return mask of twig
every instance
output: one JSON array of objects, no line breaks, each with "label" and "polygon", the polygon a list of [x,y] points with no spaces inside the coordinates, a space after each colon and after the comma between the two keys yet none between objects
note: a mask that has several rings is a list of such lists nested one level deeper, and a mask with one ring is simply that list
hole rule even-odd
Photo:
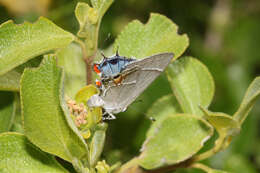
[{"label": "twig", "polygon": [[75,42],[79,44],[82,50],[82,54],[84,62],[85,62],[86,68],[86,83],[87,85],[92,84],[92,65],[94,58],[95,55],[93,55],[89,57],[87,57],[87,54],[85,45],[83,41],[78,38],[77,39],[76,37]]}]

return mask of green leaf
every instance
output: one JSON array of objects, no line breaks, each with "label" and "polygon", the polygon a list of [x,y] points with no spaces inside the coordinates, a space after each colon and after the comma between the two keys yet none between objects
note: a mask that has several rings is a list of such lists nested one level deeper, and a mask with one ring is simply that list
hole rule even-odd
[{"label": "green leaf", "polygon": [[207,120],[208,120],[210,124],[214,126],[220,135],[223,136],[221,135],[227,136],[231,135],[232,136],[237,135],[240,131],[240,127],[239,123],[235,120],[234,121],[233,117],[228,115],[224,113],[218,112],[211,112],[206,109],[202,108],[203,111],[205,115]]},{"label": "green leaf", "polygon": [[104,124],[100,124],[96,130],[95,129],[94,135],[91,140],[90,147],[90,164],[91,166],[95,166],[98,161],[103,150],[104,145],[105,141],[106,134],[107,124],[103,123]]},{"label": "green leaf", "polygon": [[[80,25],[80,28],[78,34],[79,37],[83,37],[89,39],[91,39],[87,37],[93,36],[92,37],[96,35],[92,35],[93,33],[97,31],[98,33],[98,29],[102,18],[105,13],[110,6],[113,2],[113,0],[91,0],[91,2],[93,6],[93,8],[88,5],[87,3],[81,2],[78,3],[75,9],[75,15]],[[92,38],[91,41],[93,41]]]},{"label": "green leaf", "polygon": [[[67,110],[63,111],[62,108],[64,109],[63,90],[62,86],[64,74],[63,75],[61,68],[56,67],[56,59],[51,55],[49,55],[44,58],[40,67],[33,69],[27,69],[25,70],[21,80],[21,99],[25,133],[31,142],[44,151],[58,156],[70,162],[76,162],[88,153],[87,147],[82,137],[80,137],[76,127],[69,118],[69,114]],[[63,108],[59,105],[63,105]]]},{"label": "green leaf", "polygon": [[80,89],[77,93],[75,97],[75,100],[79,103],[83,103],[87,104],[86,103],[91,96],[95,94],[98,94],[99,92],[99,90],[93,85],[88,85]]},{"label": "green leaf", "polygon": [[18,72],[14,70],[13,70],[11,71],[10,71],[0,76],[0,90],[9,91],[19,91],[20,87],[20,80],[21,74]]},{"label": "green leaf", "polygon": [[82,103],[86,105],[87,109],[87,127],[89,128],[93,128],[91,127],[95,126],[101,121],[102,117],[102,109],[101,107],[89,108],[86,103],[87,103],[88,99],[93,95],[99,93],[99,90],[93,85],[88,85],[79,90],[75,97],[75,99],[78,103]]},{"label": "green leaf", "polygon": [[241,172],[250,173],[259,173],[259,171],[256,167],[255,163],[253,162],[252,161],[248,156],[240,154],[241,153],[232,153],[234,154],[230,154],[229,157],[224,160],[224,162],[223,169],[224,169],[233,173],[240,173],[242,169],[243,171]]},{"label": "green leaf", "polygon": [[196,116],[185,114],[179,114],[171,115],[171,114],[159,120],[161,122],[157,123],[156,122],[157,128],[152,128],[154,129],[144,143],[142,148],[142,152],[139,158],[139,163],[143,168],[148,169],[154,169],[160,167],[179,163],[190,158],[201,149],[206,141],[212,136],[213,132],[213,128],[204,120]]},{"label": "green leaf", "polygon": [[247,90],[242,102],[238,110],[234,115],[234,119],[238,121],[241,125],[243,122],[246,118],[248,114],[254,105],[257,99],[260,94],[260,77],[258,77],[254,79]]},{"label": "green leaf", "polygon": [[92,1],[93,8],[88,5],[87,3],[79,2],[76,7],[75,11],[75,15],[80,25],[80,28],[77,34],[79,37],[86,38],[85,43],[86,47],[86,51],[87,57],[93,56],[96,52],[97,48],[98,36],[99,29],[102,17],[110,6],[112,4],[113,0],[92,0],[91,3]]},{"label": "green leaf", "polygon": [[16,107],[16,103],[14,95],[14,93],[9,92],[5,92],[1,91],[0,94],[0,129],[0,133],[4,132],[9,131],[13,123],[13,121],[15,114]]},{"label": "green leaf", "polygon": [[41,173],[69,173],[64,168],[60,166],[58,162],[50,155],[41,151],[28,141],[24,135],[17,133],[4,133],[0,135],[0,172],[5,173],[36,173],[34,172]]},{"label": "green leaf", "polygon": [[124,56],[131,57],[141,58],[164,52],[174,52],[174,59],[178,58],[186,49],[189,43],[188,38],[186,34],[180,36],[177,32],[178,28],[176,24],[175,24],[168,18],[162,15],[158,14],[152,13],[147,24],[143,24],[137,20],[135,20],[127,25],[127,26],[121,33],[116,40],[114,46],[115,51],[119,48],[119,53]]},{"label": "green leaf", "polygon": [[82,55],[81,48],[76,44],[72,43],[65,48],[58,51],[57,50],[58,64],[60,66],[62,66],[65,72],[65,84],[64,89],[65,87],[65,92],[69,97],[74,98],[78,90],[85,86],[86,82],[86,70],[85,63],[82,57]]},{"label": "green leaf", "polygon": [[92,26],[92,25],[97,23],[98,15],[96,10],[90,7],[87,3],[81,2],[79,2],[76,7],[75,10],[75,15],[80,25],[80,28],[77,35],[80,37],[86,37],[86,38],[90,36],[90,30],[95,30],[94,26]]},{"label": "green leaf", "polygon": [[38,21],[32,24],[25,22],[24,24],[18,25],[14,24],[13,21],[8,21],[0,25],[0,75],[1,75],[9,71],[15,67],[29,60],[36,56],[48,51],[66,46],[74,39],[73,35],[63,30],[47,19],[42,17]]},{"label": "green leaf", "polygon": [[23,70],[27,67],[37,67],[40,63],[42,59],[42,57],[39,57],[32,59],[21,65],[20,65],[14,69],[0,76],[0,90],[8,91],[12,91],[19,92],[20,90],[20,80]]},{"label": "green leaf", "polygon": [[105,13],[111,5],[112,4],[114,0],[91,0],[91,3],[95,9],[97,9],[100,20],[101,20],[101,19]]},{"label": "green leaf", "polygon": [[148,131],[146,136],[148,137],[152,135],[153,135],[155,129],[158,128],[157,122],[158,123],[160,123],[160,119],[161,119],[169,115],[177,114],[178,113],[182,113],[182,111],[175,97],[171,94],[170,94],[160,98],[154,102],[152,106],[148,109],[147,114],[148,118],[150,118],[154,119],[154,121]]},{"label": "green leaf", "polygon": [[171,94],[170,94],[162,97],[157,100],[152,105],[148,110],[147,112],[147,116],[150,118],[151,117],[155,119],[156,120],[163,117],[168,115],[171,114],[182,113],[182,111],[175,97]]},{"label": "green leaf", "polygon": [[196,59],[191,57],[184,57],[174,62],[169,65],[166,71],[170,84],[175,95],[182,109],[186,113],[191,113],[198,116],[202,116],[203,114],[199,107],[200,106],[204,107],[208,107],[212,100],[214,93],[215,88],[213,79],[211,75],[206,66]]}]

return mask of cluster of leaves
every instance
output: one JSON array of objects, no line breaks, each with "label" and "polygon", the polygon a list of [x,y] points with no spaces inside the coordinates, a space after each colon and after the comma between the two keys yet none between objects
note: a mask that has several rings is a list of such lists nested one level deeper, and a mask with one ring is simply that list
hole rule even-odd
[{"label": "cluster of leaves", "polygon": [[[99,92],[92,84],[85,87],[86,79],[90,82],[92,77],[90,67],[98,48],[98,38],[100,23],[104,14],[112,3],[112,0],[91,0],[92,7],[85,3],[78,3],[75,12],[80,28],[76,36],[60,28],[47,19],[43,17],[33,24],[27,23],[17,25],[10,21],[3,23],[0,27],[0,84],[1,94],[0,109],[0,132],[4,132],[0,136],[0,172],[69,172],[53,157],[56,156],[72,164],[77,172],[96,172],[100,173],[115,172],[121,173],[130,172],[164,172],[181,168],[198,168],[211,173],[225,171],[215,170],[198,162],[210,157],[229,146],[233,136],[238,135],[242,124],[255,102],[260,93],[260,77],[256,78],[250,85],[240,106],[236,113],[232,116],[219,112],[212,112],[208,110],[214,95],[215,85],[212,77],[206,66],[193,57],[183,57],[178,59],[188,46],[188,36],[177,34],[177,27],[171,20],[159,14],[151,14],[149,21],[144,25],[138,21],[130,22],[118,37],[113,45],[115,50],[119,47],[120,54],[129,57],[143,58],[160,52],[174,52],[174,58],[165,72],[173,92],[157,100],[148,110],[147,115],[155,119],[148,131],[139,156],[122,165],[109,166],[105,161],[101,161],[100,157],[103,150],[107,128],[107,124],[101,121],[102,112],[100,108],[91,109],[87,107],[86,102],[92,95]],[[86,122],[78,126],[75,125],[75,117],[68,107],[67,98],[75,100],[76,104],[83,104],[86,111]],[[218,135],[214,146],[206,151],[200,152],[206,143],[214,135],[214,128]],[[36,57],[47,52],[53,52],[44,56],[44,58]],[[18,119],[20,113],[23,120]]]}]

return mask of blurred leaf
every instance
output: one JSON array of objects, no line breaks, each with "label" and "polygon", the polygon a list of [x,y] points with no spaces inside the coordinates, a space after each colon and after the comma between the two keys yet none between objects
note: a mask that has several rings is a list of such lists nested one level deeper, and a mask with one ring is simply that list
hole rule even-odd
[{"label": "blurred leaf", "polygon": [[65,87],[64,85],[65,92],[69,97],[74,98],[77,91],[81,88],[86,84],[86,70],[85,63],[82,57],[82,55],[81,48],[76,44],[72,43],[65,48],[57,51],[58,63],[59,66],[62,66],[65,72]]},{"label": "blurred leaf", "polygon": [[56,66],[56,59],[52,55],[48,55],[43,60],[39,68],[33,69],[27,69],[25,70],[21,80],[21,97],[22,103],[25,134],[33,144],[37,145],[41,150],[58,156],[70,162],[76,162],[87,154],[87,147],[82,137],[79,137],[78,133],[75,132],[76,127],[72,128],[72,120],[68,122],[67,113],[64,116],[64,112],[59,104],[64,104],[63,98],[59,96],[63,94],[62,81],[63,83],[63,74],[61,69]]},{"label": "blurred leaf", "polygon": [[15,114],[16,107],[16,103],[14,95],[14,93],[9,92],[5,92],[1,91],[0,94],[0,133],[4,132],[9,131],[13,123],[13,121]]},{"label": "blurred leaf", "polygon": [[224,166],[223,170],[224,169],[233,173],[238,173],[242,171],[242,172],[249,173],[256,173],[258,172],[256,168],[255,168],[253,163],[246,157],[239,154],[232,154],[234,155],[230,155],[226,160],[225,159]]},{"label": "blurred leaf", "polygon": [[19,91],[20,87],[19,84],[20,86],[20,80],[21,74],[14,70],[10,71],[0,76],[0,90],[11,91]]},{"label": "blurred leaf", "polygon": [[159,14],[152,13],[149,20],[145,25],[141,23],[137,20],[135,20],[127,25],[126,27],[117,38],[114,45],[114,49],[117,50],[119,47],[119,53],[124,56],[128,57],[132,57],[141,58],[164,52],[174,52],[174,59],[178,58],[186,49],[189,43],[188,38],[186,34],[180,36],[177,32],[178,28],[171,20],[164,16]]},{"label": "blurred leaf", "polygon": [[40,173],[67,173],[67,171],[62,167],[59,164],[54,158],[54,157],[48,154],[41,151],[28,141],[24,135],[17,133],[4,133],[0,135],[0,172],[7,173],[31,173],[35,172]]},{"label": "blurred leaf", "polygon": [[213,98],[215,88],[213,79],[211,75],[206,66],[196,59],[191,57],[184,57],[170,64],[167,69],[167,76],[173,91],[182,109],[186,113],[191,113],[198,116],[202,116],[203,114],[199,108],[199,106],[205,107],[209,106]]},{"label": "blurred leaf", "polygon": [[182,111],[175,97],[171,94],[163,96],[154,102],[150,108],[148,109],[147,114],[148,118],[152,117],[153,119],[154,117],[155,121],[160,118],[161,118],[170,114],[182,113]]},{"label": "blurred leaf", "polygon": [[179,114],[171,115],[171,114],[159,120],[160,122],[156,124],[157,128],[152,128],[154,129],[144,143],[142,148],[142,152],[139,158],[139,163],[143,168],[148,169],[152,169],[164,166],[175,164],[180,162],[186,160],[191,157],[201,149],[206,141],[212,136],[213,132],[213,128],[204,120],[195,116],[190,115],[186,114]]},{"label": "blurred leaf", "polygon": [[31,1],[25,0],[0,0],[0,4],[4,5],[11,13],[18,15],[23,15],[26,13],[33,12],[37,12],[41,14],[45,14],[47,11],[51,0],[35,0]]},{"label": "blurred leaf", "polygon": [[105,141],[106,134],[107,124],[103,123],[102,125],[99,125],[98,129],[96,129],[93,136],[91,140],[90,147],[90,164],[91,166],[95,166],[98,161],[103,150],[104,145]]},{"label": "blurred leaf", "polygon": [[208,173],[230,173],[225,171],[219,170],[215,170],[211,169],[213,170],[208,171]]},{"label": "blurred leaf", "polygon": [[246,118],[248,114],[251,110],[255,103],[257,99],[260,94],[260,77],[256,77],[258,78],[255,78],[253,82],[252,82],[247,90],[242,102],[238,110],[234,115],[234,119],[238,121],[241,125]]},{"label": "blurred leaf", "polygon": [[42,17],[38,21],[32,24],[26,22],[20,25],[15,25],[12,21],[8,21],[0,25],[0,75],[1,75],[9,71],[15,67],[31,59],[36,56],[48,51],[66,46],[74,39],[73,35],[63,30],[47,19]]}]

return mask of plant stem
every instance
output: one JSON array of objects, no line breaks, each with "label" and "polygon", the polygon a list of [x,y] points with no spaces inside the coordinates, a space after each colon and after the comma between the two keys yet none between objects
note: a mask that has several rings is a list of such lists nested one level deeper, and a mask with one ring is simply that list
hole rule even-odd
[{"label": "plant stem", "polygon": [[193,164],[189,167],[201,169],[202,170],[206,172],[210,172],[214,170],[213,169],[203,164],[199,163],[195,163]]},{"label": "plant stem", "polygon": [[77,39],[76,37],[75,42],[79,44],[82,50],[82,54],[84,62],[85,62],[86,68],[86,83],[87,85],[92,84],[92,66],[93,60],[95,55],[93,55],[89,57],[87,55],[86,46],[85,48],[85,43],[81,40],[78,38]]},{"label": "plant stem", "polygon": [[86,66],[86,83],[87,85],[92,84],[92,79],[93,81],[92,76],[92,65],[93,61],[94,57],[93,59],[94,56],[89,57],[84,59]]},{"label": "plant stem", "polygon": [[222,149],[223,144],[225,140],[225,137],[223,136],[219,136],[219,139],[215,142],[215,146],[211,149],[201,154],[194,156],[192,160],[194,161],[192,162],[195,162],[199,161],[204,160],[214,155]]}]

